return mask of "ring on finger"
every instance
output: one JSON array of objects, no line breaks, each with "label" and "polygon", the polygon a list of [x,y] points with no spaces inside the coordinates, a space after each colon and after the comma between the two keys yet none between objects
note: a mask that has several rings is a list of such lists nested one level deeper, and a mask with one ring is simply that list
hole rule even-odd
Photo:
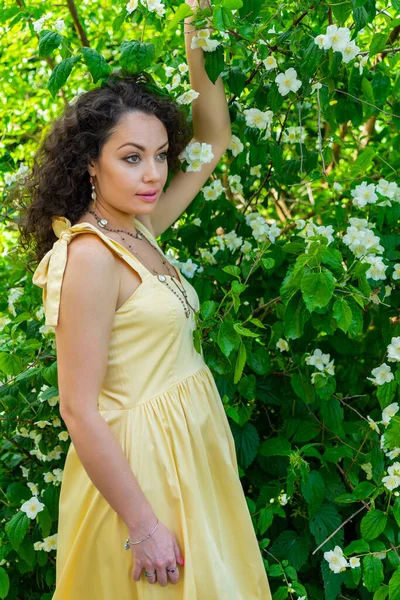
[{"label": "ring on finger", "polygon": [[155,573],[148,573],[146,570],[145,572],[145,576],[147,577],[151,577],[155,575],[156,573],[156,571],[153,572]]},{"label": "ring on finger", "polygon": [[175,567],[170,568],[166,567],[166,570],[171,573],[175,573],[177,569],[177,565],[173,566]]}]

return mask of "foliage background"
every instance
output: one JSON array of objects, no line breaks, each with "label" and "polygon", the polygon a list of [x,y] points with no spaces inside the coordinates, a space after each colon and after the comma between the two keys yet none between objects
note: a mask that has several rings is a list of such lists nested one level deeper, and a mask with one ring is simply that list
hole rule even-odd
[{"label": "foliage background", "polygon": [[[395,461],[400,438],[400,418],[394,415],[386,425],[380,422],[383,409],[399,400],[400,370],[395,360],[391,362],[392,381],[376,385],[367,377],[387,360],[387,349],[393,337],[400,336],[398,271],[400,203],[397,199],[358,206],[351,192],[361,183],[397,182],[400,162],[399,0],[390,5],[373,0],[323,1],[272,4],[258,0],[212,1],[213,38],[222,42],[215,52],[204,54],[210,79],[223,76],[235,139],[211,179],[219,179],[226,190],[213,201],[200,192],[178,222],[159,239],[198,291],[202,305],[199,333],[206,360],[215,376],[235,437],[241,478],[275,600],[306,598],[314,600],[400,598],[399,524],[400,506],[397,489],[389,490],[381,481]],[[53,331],[45,326],[40,290],[32,285],[25,258],[18,250],[18,206],[7,198],[10,188],[18,182],[51,120],[78,94],[96,85],[114,67],[146,69],[162,88],[171,83],[173,75],[167,76],[163,65],[175,68],[184,63],[183,22],[188,6],[168,0],[163,18],[142,6],[129,15],[125,2],[104,3],[88,0],[77,5],[70,0],[51,7],[45,3],[6,0],[1,11],[0,174],[2,178],[0,288],[1,519],[0,544],[0,597],[49,600],[54,590],[57,507],[63,463],[70,442],[58,414],[57,368]],[[365,276],[370,265],[355,256],[344,236],[352,218],[367,219],[379,240],[384,270],[380,279]],[[343,63],[341,52],[320,49],[314,40],[331,24],[348,27],[368,64]],[[360,566],[334,573],[323,554],[339,546],[347,558],[360,557]],[[273,110],[271,136],[247,124],[244,109]],[[293,67],[302,84],[298,91],[282,96],[275,81],[276,74]],[[333,373],[313,376],[318,370],[307,359],[317,348],[330,355]],[[19,508],[34,495],[45,505],[33,520]],[[255,235],[249,216],[257,212],[268,226]],[[188,75],[182,74],[182,81],[169,91],[175,99],[187,89]],[[38,35],[32,24],[49,11],[54,13]],[[289,128],[302,126],[306,138],[291,142]],[[279,67],[268,71],[263,60],[274,55]],[[142,42],[143,62],[136,63],[135,42]],[[55,19],[64,19],[66,27],[61,35],[54,27]],[[318,226],[301,229],[298,218]],[[288,343],[287,350],[277,348],[278,339]]]}]

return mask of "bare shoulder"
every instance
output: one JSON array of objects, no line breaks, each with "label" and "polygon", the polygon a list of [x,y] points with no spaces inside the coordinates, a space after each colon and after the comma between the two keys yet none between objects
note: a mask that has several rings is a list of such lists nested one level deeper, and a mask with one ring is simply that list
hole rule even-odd
[{"label": "bare shoulder", "polygon": [[68,258],[63,279],[62,292],[65,300],[79,297],[81,301],[79,305],[82,309],[85,303],[93,305],[93,299],[101,297],[103,301],[103,309],[112,315],[116,305],[119,289],[119,272],[116,255],[111,250],[98,236],[90,233],[80,233],[71,240],[68,246]]}]

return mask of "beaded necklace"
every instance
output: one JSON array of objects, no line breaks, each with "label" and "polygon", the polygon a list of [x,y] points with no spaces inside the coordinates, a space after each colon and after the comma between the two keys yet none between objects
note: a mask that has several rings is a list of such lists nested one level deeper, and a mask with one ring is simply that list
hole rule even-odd
[{"label": "beaded necklace", "polygon": [[[108,227],[108,220],[100,217],[91,209],[87,209],[89,213],[95,216],[98,226],[105,230],[118,233],[123,241],[125,241],[125,239],[120,232],[125,233],[134,238],[141,240],[144,238],[157,253],[161,258],[169,273],[173,282],[183,296],[184,301],[174,288],[170,286],[165,275],[159,273],[153,268],[153,274],[157,275],[157,279],[169,288],[178,298],[182,303],[186,317],[189,318],[190,314],[190,308],[195,313],[194,309],[190,304],[187,295],[186,290],[178,285],[176,281],[176,276],[171,271],[168,262],[154,245],[148,240],[147,236],[144,236],[136,227],[136,235],[123,229],[116,229]],[[129,243],[128,244],[129,248],[131,249],[133,254],[138,255]]]}]

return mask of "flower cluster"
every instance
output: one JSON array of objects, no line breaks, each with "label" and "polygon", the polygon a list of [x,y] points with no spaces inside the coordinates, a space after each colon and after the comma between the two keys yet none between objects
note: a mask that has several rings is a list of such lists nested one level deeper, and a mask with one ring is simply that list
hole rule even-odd
[{"label": "flower cluster", "polygon": [[332,225],[324,226],[318,226],[310,219],[307,223],[302,219],[297,219],[296,222],[296,228],[300,230],[298,234],[301,237],[305,238],[307,246],[304,253],[308,253],[309,247],[313,240],[309,238],[319,235],[321,235],[327,238],[328,242],[327,246],[335,240],[333,235],[334,231]]},{"label": "flower cluster", "polygon": [[[42,30],[45,23],[53,16],[53,12],[49,12],[44,15],[39,19],[34,22],[33,21],[33,25],[34,31],[39,34]],[[64,32],[65,27],[65,23],[63,19],[59,19],[55,22],[54,26],[56,30],[60,33]]]},{"label": "flower cluster", "polygon": [[335,546],[334,550],[329,551],[324,553],[324,559],[328,561],[329,567],[334,573],[339,573],[346,570],[347,567],[355,568],[360,566],[360,559],[357,557],[351,557],[348,561],[344,555],[342,550],[339,546]]},{"label": "flower cluster", "polygon": [[206,186],[203,186],[202,191],[204,197],[206,201],[212,201],[217,199],[225,190],[220,179],[215,179],[212,183]]},{"label": "flower cluster", "polygon": [[277,226],[275,222],[271,224],[266,223],[265,219],[257,212],[252,212],[254,213],[249,213],[245,216],[246,222],[252,229],[253,236],[258,243],[262,243],[267,239],[269,239],[271,243],[274,243],[276,239],[281,233],[281,229]]},{"label": "flower cluster", "polygon": [[212,52],[220,45],[219,41],[210,38],[210,33],[208,29],[202,29],[197,32],[197,35],[192,38],[191,45],[191,49],[201,48],[207,52]]},{"label": "flower cluster", "polygon": [[[282,134],[282,141],[286,143],[303,143],[307,134],[304,127],[296,126],[290,126],[285,129]],[[279,140],[280,132],[278,131],[276,135],[278,141]]]},{"label": "flower cluster", "polygon": [[318,47],[326,50],[331,48],[335,51],[342,53],[343,62],[347,63],[354,59],[360,51],[360,49],[356,44],[354,40],[350,40],[351,31],[345,27],[338,27],[334,25],[331,25],[327,27],[325,34],[321,34],[315,37],[314,40]]},{"label": "flower cluster", "polygon": [[24,177],[29,171],[29,167],[25,166],[22,162],[20,165],[17,171],[13,174],[5,173],[4,178],[5,184],[7,185],[11,185],[12,183],[21,181]]},{"label": "flower cluster", "polygon": [[[373,376],[373,378],[370,377],[366,378],[371,381],[376,385],[382,385],[386,383],[389,383],[394,380],[394,375],[391,370],[390,366],[384,363],[378,367],[374,368],[371,373]],[[387,358],[388,362],[396,362],[400,361],[400,336],[396,337],[392,337],[391,341],[387,348]]]},{"label": "flower cluster", "polygon": [[186,171],[200,171],[203,164],[211,162],[214,157],[212,150],[212,145],[210,144],[198,142],[194,142],[187,145],[179,157],[185,159],[189,165]]},{"label": "flower cluster", "polygon": [[273,115],[273,110],[262,111],[256,108],[252,108],[250,109],[246,109],[242,112],[244,112],[246,125],[249,127],[257,128],[261,130],[267,129],[268,136],[270,136],[270,127],[272,123]]},{"label": "flower cluster", "polygon": [[[391,201],[400,202],[400,189],[396,182],[389,182],[384,179],[380,179],[376,185],[372,183],[368,184],[365,181],[355,187],[351,192],[353,199],[353,203],[356,207],[361,208],[365,207],[368,204],[377,204],[377,206],[392,206]],[[378,194],[387,199],[377,203],[379,198]]]},{"label": "flower cluster", "polygon": [[342,242],[351,249],[356,258],[360,258],[362,262],[368,263],[370,267],[366,272],[366,277],[373,280],[378,281],[382,280],[386,278],[386,273],[387,265],[384,264],[382,256],[376,254],[384,252],[384,248],[380,243],[379,237],[373,233],[372,229],[376,225],[367,221],[368,219],[350,218],[349,220],[350,224],[347,228]]},{"label": "flower cluster", "polygon": [[383,477],[382,480],[385,486],[389,491],[393,491],[395,489],[400,486],[400,462],[396,462],[388,468],[388,475]]},{"label": "flower cluster", "polygon": [[[164,16],[165,12],[165,7],[160,0],[140,0],[142,5],[146,8],[151,12],[155,12],[160,17]],[[131,13],[138,8],[138,0],[130,0],[126,6],[127,13]]]},{"label": "flower cluster", "polygon": [[49,552],[52,550],[56,550],[57,548],[57,539],[58,535],[56,532],[55,534],[45,537],[42,542],[40,541],[34,542],[34,550],[36,551],[43,550],[47,552]]},{"label": "flower cluster", "polygon": [[326,377],[326,374],[330,375],[334,375],[334,359],[330,360],[330,354],[324,354],[321,350],[317,348],[312,355],[308,355],[305,360],[306,364],[313,366],[318,370],[311,374],[311,380],[314,385],[316,377]]}]

